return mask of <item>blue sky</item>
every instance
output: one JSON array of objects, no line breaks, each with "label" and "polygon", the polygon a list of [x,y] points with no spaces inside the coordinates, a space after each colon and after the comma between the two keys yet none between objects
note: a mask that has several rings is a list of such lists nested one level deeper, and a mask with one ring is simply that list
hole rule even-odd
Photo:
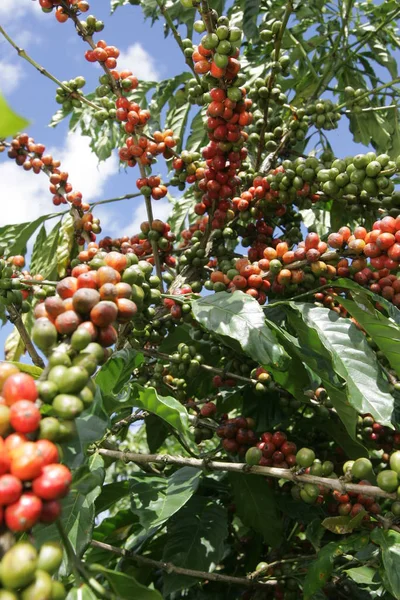
[{"label": "blue sky", "polygon": [[[119,170],[116,154],[99,166],[95,156],[89,152],[88,139],[77,134],[68,135],[67,121],[54,128],[47,127],[51,117],[58,108],[55,99],[55,85],[20,58],[11,46],[1,37],[0,42],[0,89],[15,110],[32,121],[28,131],[37,141],[44,143],[52,155],[61,159],[63,168],[68,171],[74,188],[82,191],[85,200],[91,202],[136,192],[137,169]],[[43,14],[37,2],[30,0],[0,0],[0,22],[10,36],[38,62],[62,81],[82,74],[88,82],[83,91],[90,92],[97,84],[101,69],[83,59],[87,46],[76,34],[72,23],[58,24],[53,14]],[[128,6],[120,8],[110,17],[109,0],[93,3],[91,13],[105,22],[106,27],[98,37],[119,48],[122,53],[117,67],[128,68],[140,79],[158,80],[170,77],[182,71],[186,66],[180,51],[172,37],[164,39],[162,22],[158,21],[151,29],[149,20],[145,22],[140,7]],[[32,220],[43,214],[54,212],[46,176],[24,172],[3,154],[0,158],[0,195],[2,206],[0,213],[0,226]],[[101,218],[104,235],[118,236],[125,234],[133,235],[146,217],[144,208],[139,199],[107,205],[96,210],[95,215]],[[330,133],[330,139],[337,156],[343,156],[361,151],[363,147],[352,142],[344,118],[339,129]],[[170,204],[165,200],[154,204],[155,217],[166,218]],[[0,334],[0,343],[4,338],[4,330]]]}]

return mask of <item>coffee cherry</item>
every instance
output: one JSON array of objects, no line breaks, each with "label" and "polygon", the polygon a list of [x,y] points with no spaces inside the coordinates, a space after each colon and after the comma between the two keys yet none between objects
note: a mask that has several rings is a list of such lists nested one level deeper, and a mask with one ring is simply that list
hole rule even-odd
[{"label": "coffee cherry", "polygon": [[397,472],[390,470],[384,470],[379,473],[377,477],[377,483],[379,487],[385,491],[389,492],[393,492],[397,490],[398,484],[398,479]]},{"label": "coffee cherry", "polygon": [[297,452],[296,457],[296,462],[300,467],[305,468],[310,467],[313,463],[315,459],[315,454],[313,450],[308,448],[302,448]]},{"label": "coffee cherry", "polygon": [[262,452],[259,448],[253,447],[248,449],[245,456],[245,460],[248,465],[253,466],[258,464],[262,456]]},{"label": "coffee cherry", "polygon": [[351,474],[355,477],[359,479],[367,479],[373,475],[373,469],[372,464],[370,460],[366,458],[360,458],[355,461],[351,468]]}]

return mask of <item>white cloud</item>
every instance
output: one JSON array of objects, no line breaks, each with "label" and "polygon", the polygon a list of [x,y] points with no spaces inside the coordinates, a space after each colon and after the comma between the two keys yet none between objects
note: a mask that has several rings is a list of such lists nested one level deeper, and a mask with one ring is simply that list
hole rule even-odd
[{"label": "white cloud", "polygon": [[24,70],[21,64],[17,63],[11,63],[4,60],[0,60],[0,74],[1,72],[0,87],[1,91],[6,94],[11,93],[19,86],[20,81],[24,78],[25,74]]},{"label": "white cloud", "polygon": [[43,14],[38,3],[31,0],[0,0],[0,19],[4,22],[8,22],[12,20],[15,20],[24,16],[28,13],[33,12],[39,14]]},{"label": "white cloud", "polygon": [[[49,191],[49,185],[48,178],[43,174],[36,175],[31,172],[25,172],[11,160],[0,163],[0,200],[2,209],[0,213],[0,226],[25,222],[33,220],[44,214],[56,212],[57,208],[52,204],[52,196]],[[76,190],[82,191],[84,201],[92,201],[96,199],[100,199],[107,181],[112,175],[118,173],[118,162],[116,156],[112,156],[108,161],[98,164],[98,158],[90,151],[88,138],[76,133],[68,135],[63,148],[48,148],[49,152],[56,158],[61,160],[63,169],[69,173],[69,179]],[[67,208],[64,204],[59,210],[64,210]]]},{"label": "white cloud", "polygon": [[42,39],[37,33],[37,31],[33,32],[29,30],[25,30],[18,27],[18,30],[14,25],[15,32],[13,35],[14,41],[21,47],[26,48],[31,45],[38,44],[42,44]]},{"label": "white cloud", "polygon": [[127,48],[127,50],[121,52],[120,56],[118,59],[118,70],[129,70],[140,80],[158,81],[159,76],[159,72],[156,65],[155,60],[143,47],[140,43],[137,42]]}]

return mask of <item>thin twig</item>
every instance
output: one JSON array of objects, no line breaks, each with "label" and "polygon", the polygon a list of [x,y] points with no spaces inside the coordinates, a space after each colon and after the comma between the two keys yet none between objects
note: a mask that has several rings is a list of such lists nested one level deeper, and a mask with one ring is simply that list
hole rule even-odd
[{"label": "thin twig", "polygon": [[[272,90],[275,82],[275,73],[272,71],[269,77],[268,84],[268,93],[264,110],[264,121],[260,133],[260,140],[258,148],[255,169],[257,172],[260,167],[262,158],[262,154],[265,147],[265,135],[268,125],[268,112]],[[293,10],[293,4],[292,0],[288,0],[282,20],[282,24],[275,42],[274,57],[275,62],[279,61],[279,56],[284,32],[285,32],[290,16]]]},{"label": "thin twig", "polygon": [[277,580],[270,580],[263,583],[254,581],[245,578],[229,576],[213,572],[212,573],[179,567],[169,562],[157,561],[137,554],[131,551],[104,543],[93,539],[91,543],[93,547],[108,551],[133,561],[139,565],[145,565],[157,569],[159,569],[203,580],[219,582],[231,585],[236,585],[246,587],[250,587],[265,588],[269,586],[277,584]]},{"label": "thin twig", "polygon": [[183,45],[182,39],[169,14],[164,4],[163,0],[156,0],[161,12],[165,19],[172,33],[174,38],[178,45],[184,55],[186,63],[193,73],[198,83],[201,84],[199,76],[194,69],[193,60],[185,55],[185,49]]},{"label": "thin twig", "polygon": [[0,32],[3,36],[15,49],[20,57],[24,59],[39,71],[43,75],[54,82],[72,97],[77,99],[97,111],[101,110],[101,108],[89,100],[83,95],[77,93],[76,91],[72,90],[43,67],[28,55],[25,50],[19,47],[5,31],[0,25]]},{"label": "thin twig", "polygon": [[[152,250],[153,250],[154,263],[157,275],[160,281],[160,289],[162,293],[164,290],[163,286],[162,271],[159,253],[157,241],[152,238],[151,241]],[[154,218],[152,209],[151,196],[144,196],[148,220],[151,228]],[[143,166],[139,162],[140,173],[141,171],[141,177],[147,177]]]},{"label": "thin twig", "polygon": [[[72,19],[79,34],[85,42],[87,42],[93,50],[96,48],[96,44],[95,44],[91,35],[87,34],[81,22],[78,17],[68,4],[63,0],[61,0],[60,4],[68,16]],[[108,76],[110,85],[114,93],[118,96],[122,96],[122,93],[117,84],[114,78],[111,73],[110,69],[106,66],[104,62],[98,62],[104,71]]]},{"label": "thin twig", "polygon": [[20,314],[13,304],[7,307],[9,321],[14,324],[23,342],[25,347],[28,352],[30,357],[35,365],[41,368],[45,367],[43,360],[37,352],[27,331],[23,322],[22,318]]},{"label": "thin twig", "polygon": [[[234,379],[255,385],[258,383],[258,380],[250,378],[240,375],[207,365],[201,363],[200,368],[209,372],[214,373],[221,376],[225,378],[230,378]],[[155,350],[142,350],[143,354],[154,357],[159,358],[170,361],[170,356],[167,354],[159,352]]]},{"label": "thin twig", "polygon": [[235,463],[188,458],[163,454],[143,454],[126,451],[125,452],[105,449],[101,449],[97,451],[101,455],[127,462],[133,462],[139,464],[146,464],[150,463],[163,464],[171,464],[181,466],[190,466],[194,468],[212,471],[221,471],[255,475],[279,479],[283,479],[297,483],[311,483],[328,489],[337,490],[343,492],[354,492],[374,497],[386,498],[396,500],[396,493],[389,493],[376,486],[368,485],[363,485],[345,482],[340,479],[327,478],[304,474],[299,474],[289,469],[273,467],[254,466],[250,466],[245,463]]}]

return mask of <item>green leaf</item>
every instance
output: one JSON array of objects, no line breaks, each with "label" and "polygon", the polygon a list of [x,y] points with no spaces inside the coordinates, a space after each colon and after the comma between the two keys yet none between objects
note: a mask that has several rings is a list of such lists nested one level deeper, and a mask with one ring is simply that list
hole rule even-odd
[{"label": "green leaf", "polygon": [[347,534],[352,532],[355,528],[359,527],[363,519],[367,513],[364,509],[354,517],[348,516],[343,516],[331,517],[325,518],[322,522],[322,526],[327,529],[333,533],[341,535]]},{"label": "green leaf", "polygon": [[391,144],[387,151],[387,152],[394,161],[400,154],[400,130],[399,115],[399,111],[396,107],[396,109],[388,109],[386,116],[386,121],[390,128],[391,140]]},{"label": "green leaf", "polygon": [[63,107],[56,111],[56,112],[52,117],[50,122],[48,126],[54,128],[61,122],[75,109],[71,108],[73,107],[66,109]]},{"label": "green leaf", "polygon": [[112,135],[112,127],[106,122],[103,126],[100,133],[97,138],[95,144],[91,145],[92,149],[94,149],[99,161],[103,161],[110,157],[115,146]]},{"label": "green leaf", "polygon": [[[226,509],[207,497],[194,496],[175,516],[168,524],[168,532],[163,554],[163,560],[185,568],[211,572],[223,557],[226,539],[228,534],[228,523]],[[172,593],[196,584],[196,579],[171,573],[165,573],[163,592],[165,597]]]},{"label": "green leaf", "polygon": [[15,113],[8,104],[3,96],[0,93],[0,138],[5,138],[13,135],[25,129],[29,125],[29,121]]},{"label": "green leaf", "polygon": [[376,528],[371,532],[371,539],[373,542],[381,547],[383,565],[385,573],[385,578],[391,592],[397,600],[400,599],[400,534],[392,529],[384,531],[384,530]]},{"label": "green leaf", "polygon": [[[67,497],[62,500],[62,509],[61,522],[78,557],[82,557],[92,538],[95,513],[95,500],[100,495],[105,475],[104,462],[100,456],[95,454],[89,458],[87,466],[81,468],[75,473],[70,492]],[[34,528],[34,538],[39,547],[46,541],[59,540],[59,533],[56,524],[39,525]],[[64,575],[70,571],[70,567],[65,562],[60,572]]]},{"label": "green leaf", "polygon": [[331,418],[327,419],[321,418],[316,421],[315,426],[318,429],[324,432],[332,438],[345,452],[351,459],[356,459],[362,457],[368,457],[369,455],[368,451],[357,439],[353,439],[349,434],[343,424],[340,420]]},{"label": "green leaf", "polygon": [[309,209],[305,209],[298,211],[302,214],[304,226],[308,229],[312,227],[315,232],[322,236],[326,235],[327,233],[331,231],[331,212],[328,210],[319,208],[315,205]]},{"label": "green leaf", "polygon": [[106,568],[99,564],[92,566],[93,572],[102,574],[107,580],[114,593],[118,595],[118,600],[131,600],[133,597],[141,600],[162,600],[162,597],[157,590],[153,590],[141,584],[133,577],[117,571]]},{"label": "green leaf", "polygon": [[355,582],[360,585],[364,585],[370,587],[380,582],[373,581],[377,574],[376,570],[370,567],[366,566],[361,566],[363,567],[359,567],[345,570],[344,572]]},{"label": "green leaf", "polygon": [[325,533],[325,531],[321,524],[320,518],[316,518],[308,524],[305,533],[306,538],[313,546],[316,552],[320,551],[321,543],[322,539]]},{"label": "green leaf", "polygon": [[90,407],[75,420],[77,434],[73,439],[63,445],[64,459],[71,468],[76,468],[82,465],[85,459],[87,448],[92,444],[102,438],[110,424],[109,418],[103,407],[101,393],[99,388],[97,388],[94,401]]},{"label": "green leaf", "polygon": [[188,430],[189,424],[188,414],[186,408],[177,400],[171,396],[160,396],[153,387],[145,388],[136,383],[131,386],[131,399],[134,406],[141,408],[158,416],[182,434],[186,435]]},{"label": "green leaf", "polygon": [[262,535],[267,544],[274,547],[279,545],[282,537],[282,523],[277,508],[274,494],[268,484],[264,479],[250,475],[246,475],[233,473],[229,473],[228,477],[233,489],[233,498],[237,513],[244,524]]},{"label": "green leaf", "polygon": [[332,574],[334,559],[344,553],[336,542],[330,542],[321,549],[317,555],[316,559],[309,564],[303,587],[304,600],[311,600],[314,594],[319,590],[324,587]]},{"label": "green leaf", "polygon": [[132,497],[131,508],[133,513],[137,515],[144,530],[150,530],[157,529],[167,521],[185,505],[197,490],[202,474],[200,470],[189,467],[183,467],[167,478],[156,477],[144,474],[138,475],[130,479],[130,490]]},{"label": "green leaf", "polygon": [[18,367],[18,369],[22,372],[27,373],[33,377],[34,379],[38,379],[42,373],[43,369],[39,367],[15,361],[9,361],[13,364]]},{"label": "green leaf", "polygon": [[385,152],[388,147],[390,147],[390,135],[385,126],[385,121],[381,115],[375,111],[368,111],[360,114],[352,112],[349,116],[350,126],[350,131],[353,133],[354,141],[369,146],[370,140],[378,152]]},{"label": "green leaf", "polygon": [[[307,366],[312,380],[319,379],[328,392],[331,401],[350,436],[354,439],[356,434],[357,413],[353,407],[349,404],[347,391],[344,381],[334,372],[331,356],[322,343],[316,331],[304,323],[303,319],[289,308],[292,303],[288,302],[280,306],[285,307],[291,327],[296,332],[298,339],[274,324],[275,331],[279,330],[279,339],[284,341],[284,345],[291,356],[295,355],[297,360]],[[276,380],[282,385],[300,399],[297,393],[301,391],[296,387],[291,391],[289,377],[289,386],[286,387],[287,383]],[[296,382],[296,377],[293,366],[293,376]],[[275,378],[277,373],[272,371]]]},{"label": "green leaf", "polygon": [[182,197],[172,201],[173,207],[168,219],[169,224],[173,233],[178,237],[182,231],[185,227],[185,223],[187,218],[190,211],[192,211],[195,204],[195,200],[192,193],[188,193]]},{"label": "green leaf", "polygon": [[145,420],[146,434],[147,443],[149,448],[150,453],[156,453],[167,437],[169,433],[169,431],[167,427],[163,421],[155,415],[150,414]]},{"label": "green leaf", "polygon": [[0,228],[0,245],[6,247],[9,255],[18,255],[26,253],[26,244],[32,235],[43,222],[54,215],[43,215],[34,221],[13,225],[7,225]]},{"label": "green leaf", "polygon": [[98,372],[95,379],[97,384],[101,389],[104,395],[113,393],[118,393],[130,378],[133,370],[139,366],[143,362],[144,358],[142,354],[133,349],[123,349],[114,353],[101,368]]},{"label": "green leaf", "polygon": [[260,8],[261,0],[245,0],[244,4],[243,23],[243,30],[244,34],[248,40],[255,39],[259,37],[257,22],[257,18],[260,12]]},{"label": "green leaf", "polygon": [[360,292],[367,295],[374,300],[381,306],[382,306],[391,318],[400,326],[400,310],[396,307],[389,301],[377,294],[372,292],[372,291],[361,286],[355,282],[348,279],[341,278],[335,281],[335,288],[337,287],[353,291]]},{"label": "green leaf", "polygon": [[392,368],[400,378],[400,355],[397,344],[400,343],[400,327],[387,318],[380,312],[374,308],[367,295],[362,293],[353,291],[352,294],[353,301],[346,298],[341,298],[340,302],[346,309],[357,321],[372,339],[383,353],[388,360]]},{"label": "green leaf", "polygon": [[25,348],[24,344],[16,327],[14,327],[11,333],[7,337],[4,344],[4,356],[6,361],[17,362],[25,352]]},{"label": "green leaf", "polygon": [[61,278],[65,276],[67,267],[69,263],[74,242],[74,222],[71,214],[67,214],[63,219],[61,225],[58,242],[56,255],[57,257],[57,269],[59,277]]},{"label": "green leaf", "polygon": [[42,227],[35,241],[30,262],[30,270],[32,274],[41,274],[46,279],[52,279],[56,277],[57,273],[57,252],[58,242],[61,225],[61,221],[59,221],[48,235],[47,234],[44,225]]},{"label": "green leaf", "polygon": [[198,152],[205,143],[207,139],[206,129],[204,123],[206,116],[205,109],[201,109],[193,119],[191,125],[191,132],[186,142],[185,146],[187,151],[194,152]]},{"label": "green leaf", "polygon": [[91,589],[87,584],[83,584],[78,587],[73,587],[68,594],[66,600],[98,600],[98,597]]},{"label": "green leaf", "polygon": [[[282,328],[272,321],[267,319],[266,321],[275,334],[278,340],[282,345],[286,351],[291,356],[291,360],[286,370],[282,371],[269,367],[275,381],[282,387],[300,401],[304,402],[304,391],[310,388],[310,377],[301,359],[302,353],[298,341],[289,334]],[[267,315],[270,316],[270,307],[273,311],[273,304],[267,306]]]},{"label": "green leaf", "polygon": [[103,486],[101,494],[96,501],[96,515],[110,508],[117,502],[123,498],[130,495],[130,484],[128,480],[119,481]]},{"label": "green leaf", "polygon": [[238,343],[244,352],[254,360],[265,366],[271,365],[282,371],[286,369],[290,358],[283,347],[278,343],[274,333],[266,324],[263,310],[255,299],[239,291],[232,293],[220,292],[197,300],[192,303],[192,309],[196,320],[207,330],[220,336],[236,350]]},{"label": "green leaf", "polygon": [[375,354],[369,346],[364,336],[350,320],[344,319],[329,309],[316,307],[312,304],[298,303],[291,302],[290,305],[302,319],[305,326],[313,330],[331,358],[334,370],[346,383],[349,404],[356,409],[359,414],[371,413],[381,424],[390,425],[393,408],[393,398],[389,391],[388,383],[384,378]]},{"label": "green leaf", "polygon": [[159,129],[160,125],[161,112],[166,104],[172,98],[174,93],[178,86],[185,83],[189,79],[191,79],[191,74],[187,72],[184,72],[169,79],[164,80],[157,84],[154,94],[149,106],[150,112],[151,110],[152,120],[156,122]]},{"label": "green leaf", "polygon": [[180,153],[182,149],[182,145],[185,133],[189,113],[191,108],[191,103],[187,102],[180,106],[175,105],[170,102],[170,108],[167,114],[165,124],[165,128],[172,129],[174,132],[174,136],[180,138],[175,149],[176,153]]},{"label": "green leaf", "polygon": [[111,15],[118,7],[130,4],[133,5],[138,5],[140,4],[140,0],[111,0]]}]

